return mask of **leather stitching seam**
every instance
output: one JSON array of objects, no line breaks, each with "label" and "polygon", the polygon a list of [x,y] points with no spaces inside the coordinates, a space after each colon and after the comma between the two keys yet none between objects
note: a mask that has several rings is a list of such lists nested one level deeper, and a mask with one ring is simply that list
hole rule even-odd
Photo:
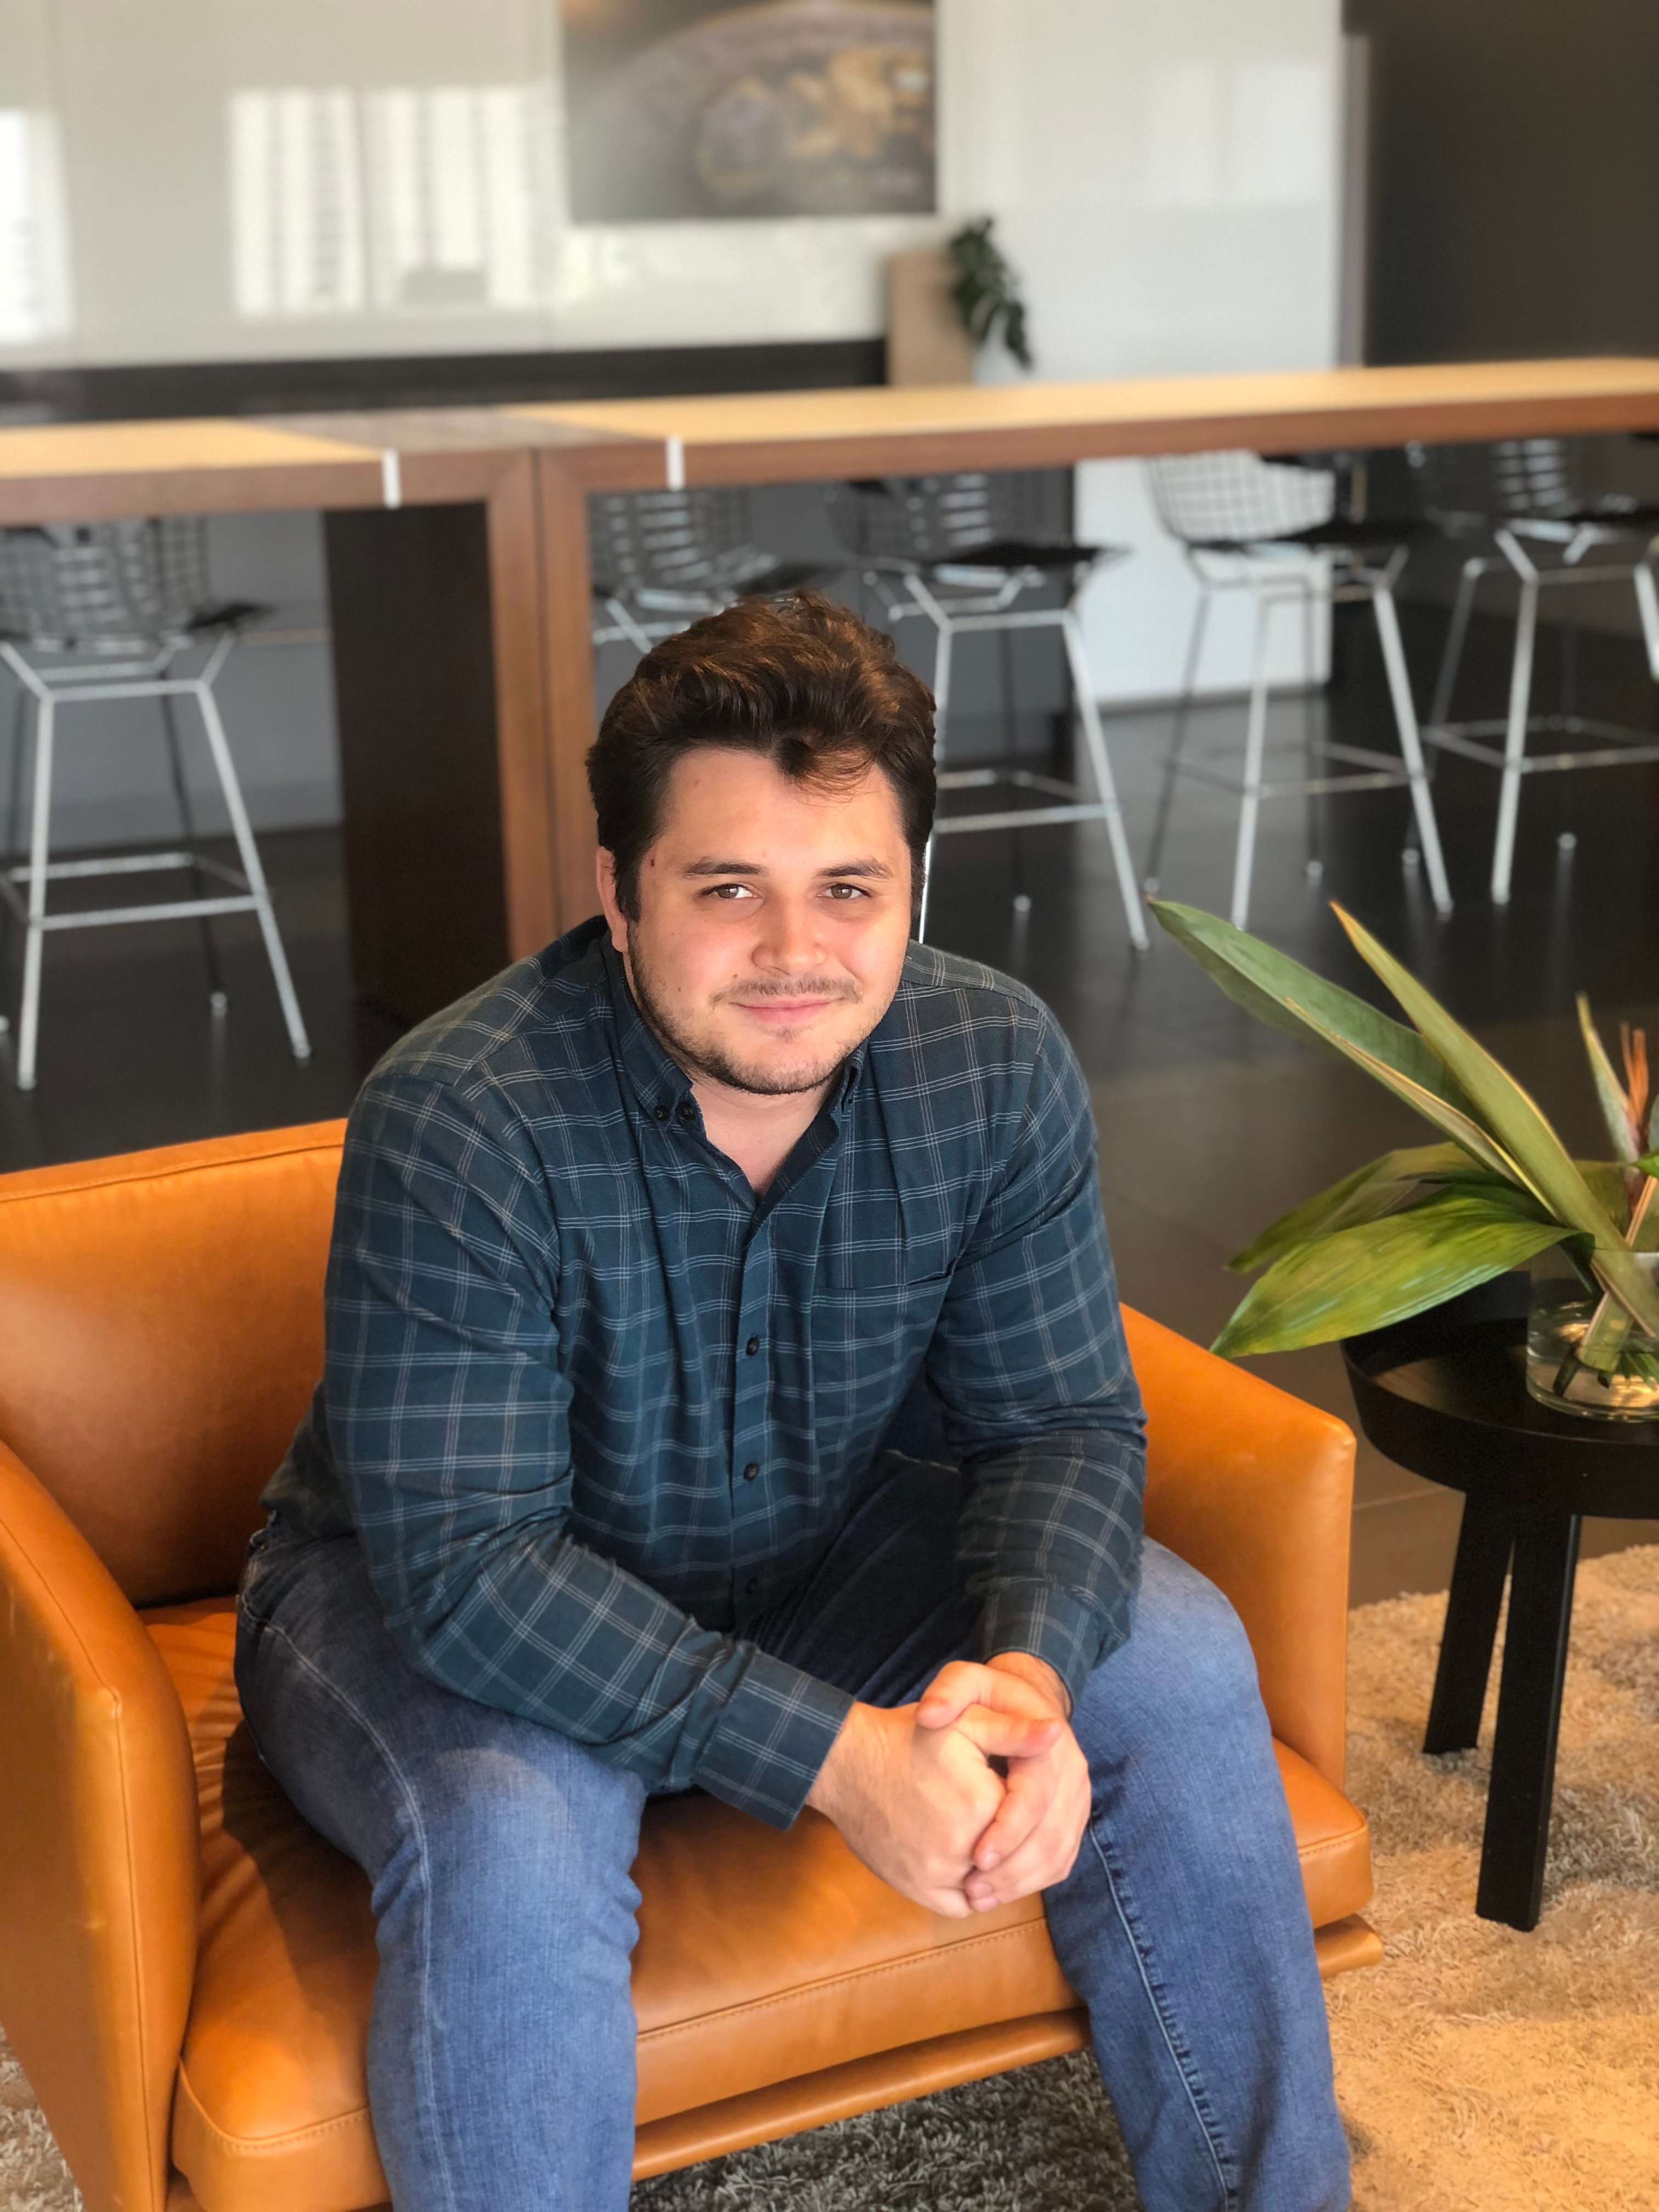
[{"label": "leather stitching seam", "polygon": [[641,2045],[689,2033],[703,2032],[713,2023],[755,2014],[818,1996],[823,1991],[901,1972],[970,1950],[1024,1937],[1041,1923],[1032,1920],[975,1937],[965,1938],[951,1945],[817,1980],[767,1997],[743,2001],[690,2019],[640,2032],[637,2040]]},{"label": "leather stitching seam", "polygon": [[121,1188],[200,1173],[245,1169],[270,1160],[292,1158],[313,1152],[338,1152],[343,1139],[337,1137],[276,1147],[241,1155],[152,1169],[141,1173],[118,1176],[88,1177],[85,1181],[58,1186],[45,1192],[0,1192],[0,1203],[44,1204],[94,1191]]},{"label": "leather stitching seam", "polygon": [[198,2122],[222,2151],[240,2157],[258,2157],[286,2154],[299,2146],[348,2129],[360,2126],[369,2118],[367,2100],[348,2112],[276,2136],[254,2139],[240,2138],[229,2134],[213,2120],[190,2084],[186,2067],[181,2060],[179,2070],[179,2088],[189,2103]]}]

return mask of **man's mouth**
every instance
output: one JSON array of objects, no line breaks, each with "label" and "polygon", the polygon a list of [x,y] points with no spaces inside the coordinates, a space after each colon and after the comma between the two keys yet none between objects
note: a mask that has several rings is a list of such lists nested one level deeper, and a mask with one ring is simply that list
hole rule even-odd
[{"label": "man's mouth", "polygon": [[787,998],[768,996],[755,1000],[734,1000],[726,1002],[748,1015],[766,1023],[780,1026],[807,1018],[826,1008],[848,1003],[843,994],[814,994],[807,996]]}]

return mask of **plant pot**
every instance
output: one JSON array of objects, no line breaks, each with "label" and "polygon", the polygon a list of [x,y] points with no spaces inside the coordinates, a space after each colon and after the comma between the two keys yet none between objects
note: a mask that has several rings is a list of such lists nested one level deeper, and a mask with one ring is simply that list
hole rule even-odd
[{"label": "plant pot", "polygon": [[[1526,1357],[1526,1387],[1533,1398],[1556,1411],[1595,1419],[1628,1422],[1659,1419],[1659,1340],[1644,1332],[1615,1306],[1604,1313],[1601,1295],[1589,1288],[1562,1247],[1552,1247],[1532,1260]],[[1659,1254],[1639,1255],[1650,1273],[1659,1275]]]}]

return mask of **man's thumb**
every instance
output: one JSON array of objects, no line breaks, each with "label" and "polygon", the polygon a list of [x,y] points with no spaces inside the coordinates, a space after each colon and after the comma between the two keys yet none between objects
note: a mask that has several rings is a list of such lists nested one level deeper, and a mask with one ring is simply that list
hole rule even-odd
[{"label": "man's thumb", "polygon": [[1046,1752],[1058,1741],[1066,1724],[1057,1717],[1027,1717],[975,1705],[964,1713],[957,1726],[986,1757],[1033,1757]]}]

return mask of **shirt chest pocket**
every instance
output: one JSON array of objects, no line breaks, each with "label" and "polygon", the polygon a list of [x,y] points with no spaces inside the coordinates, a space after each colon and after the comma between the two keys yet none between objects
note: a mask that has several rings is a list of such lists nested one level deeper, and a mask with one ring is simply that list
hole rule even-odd
[{"label": "shirt chest pocket", "polygon": [[907,1242],[891,1237],[843,1239],[820,1255],[811,1311],[815,1348],[830,1352],[837,1340],[850,1344],[889,1340],[925,1326],[929,1334],[951,1278],[951,1257],[942,1239]]}]

